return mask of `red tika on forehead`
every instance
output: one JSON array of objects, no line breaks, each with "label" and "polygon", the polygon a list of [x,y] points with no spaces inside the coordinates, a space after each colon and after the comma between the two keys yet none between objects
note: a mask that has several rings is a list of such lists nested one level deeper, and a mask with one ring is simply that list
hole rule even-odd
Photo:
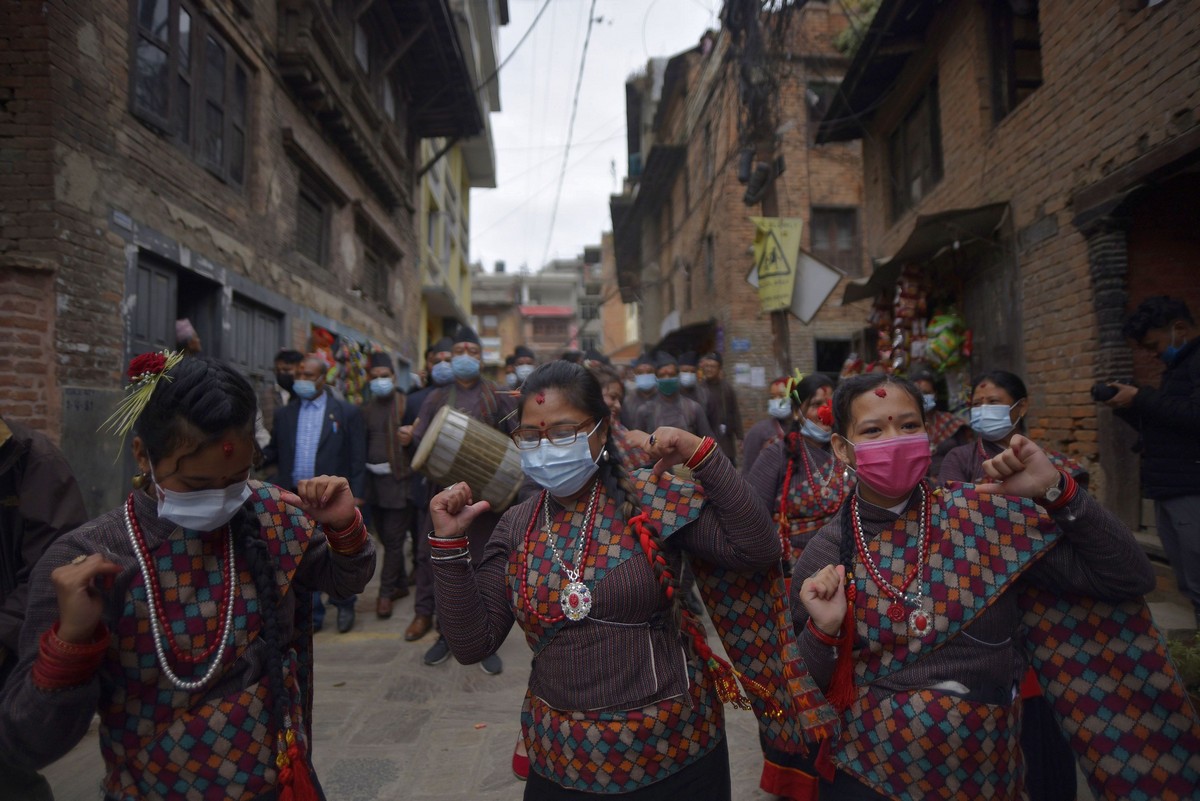
[{"label": "red tika on forehead", "polygon": [[545,392],[541,390],[535,397],[536,402],[540,405],[545,403]]},{"label": "red tika on forehead", "polygon": [[874,390],[874,392],[877,396],[881,398],[886,398],[888,392],[883,387],[879,387]]},{"label": "red tika on forehead", "polygon": [[232,442],[223,442],[221,447],[223,452],[227,458],[231,458],[234,450],[234,446]]}]

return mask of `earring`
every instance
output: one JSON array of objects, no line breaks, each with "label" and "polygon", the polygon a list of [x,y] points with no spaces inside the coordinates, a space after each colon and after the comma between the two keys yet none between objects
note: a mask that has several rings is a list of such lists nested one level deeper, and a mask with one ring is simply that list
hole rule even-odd
[{"label": "earring", "polygon": [[148,482],[149,476],[145,471],[134,475],[131,482],[134,489],[139,490],[146,486]]}]

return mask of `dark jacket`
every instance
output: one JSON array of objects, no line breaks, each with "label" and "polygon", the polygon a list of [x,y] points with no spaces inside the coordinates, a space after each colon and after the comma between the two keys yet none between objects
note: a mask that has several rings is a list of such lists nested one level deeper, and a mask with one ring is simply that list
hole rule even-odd
[{"label": "dark jacket", "polygon": [[1200,337],[1196,337],[1184,347],[1163,373],[1160,390],[1141,386],[1129,408],[1117,410],[1116,414],[1139,430],[1140,435],[1143,494],[1150,499],[1162,499],[1186,495],[1200,495]]},{"label": "dark jacket", "polygon": [[59,537],[88,521],[84,500],[68,463],[57,447],[44,435],[18,423],[0,420],[0,684],[17,650],[20,630],[24,620],[29,578],[34,566],[48,547]]},{"label": "dark jacket", "polygon": [[[362,412],[353,404],[336,398],[326,389],[326,410],[314,466],[314,474],[347,477],[354,496],[361,499],[365,497],[366,436]],[[302,403],[291,403],[276,411],[271,442],[264,451],[265,462],[276,464],[278,471],[273,482],[289,490],[295,489],[295,481],[292,475],[295,461],[298,418]]]}]

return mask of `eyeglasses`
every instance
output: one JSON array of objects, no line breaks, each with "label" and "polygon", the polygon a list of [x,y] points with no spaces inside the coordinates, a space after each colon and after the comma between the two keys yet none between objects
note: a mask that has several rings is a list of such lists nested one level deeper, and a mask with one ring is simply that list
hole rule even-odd
[{"label": "eyeglasses", "polygon": [[[591,418],[576,424],[556,424],[544,429],[535,427],[520,427],[514,430],[511,436],[517,447],[523,450],[533,450],[540,446],[542,440],[546,439],[552,444],[558,446],[566,446],[574,443],[584,427],[591,422]],[[599,427],[598,422],[585,436],[589,436]]]}]

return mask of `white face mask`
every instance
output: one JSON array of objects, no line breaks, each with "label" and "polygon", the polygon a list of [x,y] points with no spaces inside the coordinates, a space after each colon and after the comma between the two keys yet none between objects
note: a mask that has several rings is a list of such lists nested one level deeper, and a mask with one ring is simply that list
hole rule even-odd
[{"label": "white face mask", "polygon": [[537,448],[520,451],[523,470],[527,475],[554,496],[563,497],[572,495],[581,489],[598,469],[597,461],[591,455],[589,437],[600,427],[602,420],[585,436],[577,436],[574,442],[568,445],[555,445],[544,437]]},{"label": "white face mask", "polygon": [[221,489],[180,492],[163,488],[155,479],[154,488],[157,499],[157,511],[159,516],[186,529],[203,532],[215,531],[229,522],[252,493],[246,479]]},{"label": "white face mask", "polygon": [[932,411],[936,407],[937,399],[935,394],[923,394],[923,407],[926,412]]},{"label": "white face mask", "polygon": [[532,374],[536,367],[535,365],[525,364],[520,364],[515,366],[515,374],[519,383],[523,383]]},{"label": "white face mask", "polygon": [[697,386],[697,374],[690,372],[681,372],[679,376],[680,386],[684,388],[689,388]]},{"label": "white face mask", "polygon": [[772,398],[768,400],[768,412],[771,417],[777,420],[785,420],[791,417],[792,413],[792,405],[790,399],[786,397],[784,398]]},{"label": "white face mask", "polygon": [[997,441],[1002,439],[1016,428],[1016,422],[1012,421],[1010,411],[1021,401],[1018,401],[1011,406],[1000,404],[989,404],[971,408],[970,424],[972,429],[986,441]]},{"label": "white face mask", "polygon": [[801,430],[802,435],[817,442],[826,443],[830,441],[832,435],[831,431],[825,429],[808,418],[804,418]]},{"label": "white face mask", "polygon": [[515,373],[507,373],[505,378],[506,386],[510,389],[514,389],[518,386],[519,382],[518,377]]}]

